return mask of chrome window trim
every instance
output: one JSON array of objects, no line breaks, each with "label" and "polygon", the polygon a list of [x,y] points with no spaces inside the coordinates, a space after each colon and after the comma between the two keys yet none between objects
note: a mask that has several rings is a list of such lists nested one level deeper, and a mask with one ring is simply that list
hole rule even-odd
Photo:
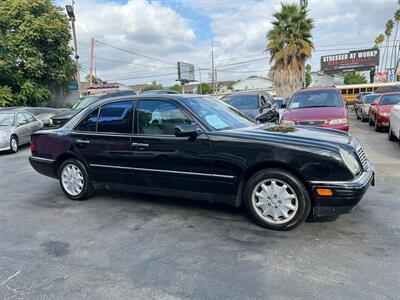
[{"label": "chrome window trim", "polygon": [[191,175],[199,176],[214,177],[219,178],[234,179],[235,177],[236,176],[228,175],[217,174],[207,173],[201,173],[182,171],[169,170],[155,169],[142,168],[132,167],[118,166],[112,165],[92,164],[89,165],[92,167],[99,167],[108,168],[123,169],[135,171],[155,172],[162,173],[170,173],[174,174]]}]

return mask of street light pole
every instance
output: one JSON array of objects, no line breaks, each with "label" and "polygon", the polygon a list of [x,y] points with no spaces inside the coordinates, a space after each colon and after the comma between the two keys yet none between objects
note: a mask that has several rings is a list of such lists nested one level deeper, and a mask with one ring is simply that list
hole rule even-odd
[{"label": "street light pole", "polygon": [[80,73],[79,58],[77,46],[77,42],[75,24],[74,4],[74,0],[72,0],[72,5],[66,5],[66,9],[69,19],[71,23],[72,33],[73,37],[74,51],[76,66],[76,77],[79,93],[80,97],[81,95],[81,90]]}]

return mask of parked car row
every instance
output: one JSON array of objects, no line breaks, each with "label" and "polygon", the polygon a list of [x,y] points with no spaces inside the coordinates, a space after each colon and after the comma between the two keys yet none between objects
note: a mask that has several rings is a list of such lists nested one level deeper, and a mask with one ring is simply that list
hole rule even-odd
[{"label": "parked car row", "polygon": [[399,141],[400,145],[400,92],[390,92],[378,94],[378,93],[363,95],[355,102],[355,110],[357,118],[364,122],[368,121],[369,125],[374,127],[375,131],[388,131],[388,139],[391,141]]}]

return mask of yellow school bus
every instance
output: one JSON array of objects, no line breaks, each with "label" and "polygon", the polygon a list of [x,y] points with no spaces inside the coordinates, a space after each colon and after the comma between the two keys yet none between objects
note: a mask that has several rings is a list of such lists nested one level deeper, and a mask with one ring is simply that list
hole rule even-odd
[{"label": "yellow school bus", "polygon": [[400,82],[394,82],[392,83],[373,83],[363,84],[341,85],[337,85],[336,88],[340,90],[342,95],[345,100],[347,104],[351,104],[355,101],[357,94],[364,92],[375,92],[379,88],[378,92],[383,92],[398,91],[399,88],[400,90]]}]

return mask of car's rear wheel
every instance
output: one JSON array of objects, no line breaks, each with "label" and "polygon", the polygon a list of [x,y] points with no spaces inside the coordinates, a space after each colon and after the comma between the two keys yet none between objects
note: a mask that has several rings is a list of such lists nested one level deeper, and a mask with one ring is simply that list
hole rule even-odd
[{"label": "car's rear wheel", "polygon": [[89,198],[93,193],[93,188],[90,179],[89,175],[85,167],[79,160],[73,159],[68,159],[60,165],[58,174],[61,187],[66,196],[73,200],[83,200]]},{"label": "car's rear wheel", "polygon": [[19,147],[19,143],[18,139],[14,134],[10,139],[10,152],[15,153],[17,152]]},{"label": "car's rear wheel", "polygon": [[393,133],[390,125],[389,123],[388,134],[388,140],[391,141],[396,141],[397,139],[395,135]]},{"label": "car's rear wheel", "polygon": [[275,230],[289,230],[293,229],[303,222],[310,212],[310,202],[307,190],[298,178],[292,174],[284,170],[278,169],[266,169],[256,173],[247,181],[244,197],[244,201],[247,211],[257,224],[264,227]]}]

